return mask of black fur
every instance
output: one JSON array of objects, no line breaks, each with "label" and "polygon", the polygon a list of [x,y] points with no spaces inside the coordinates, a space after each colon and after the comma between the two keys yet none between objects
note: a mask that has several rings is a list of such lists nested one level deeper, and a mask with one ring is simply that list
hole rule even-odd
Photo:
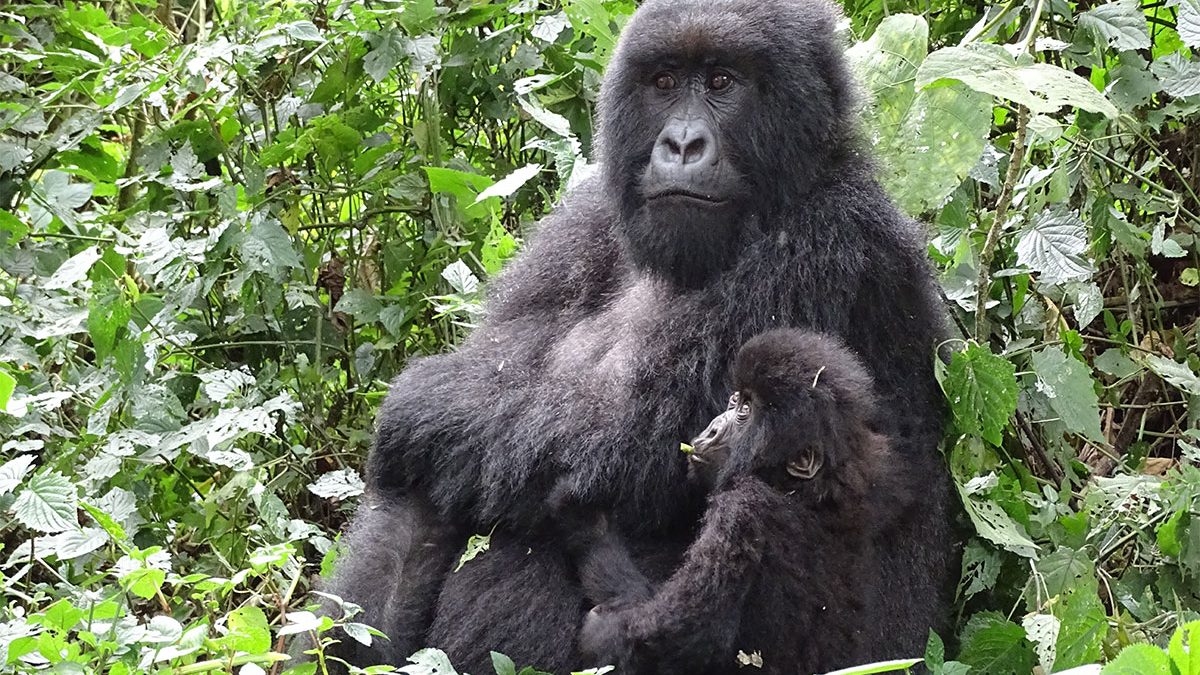
[{"label": "black fur", "polygon": [[[763,673],[818,673],[862,663],[872,654],[867,628],[875,618],[873,590],[881,577],[875,536],[906,510],[911,496],[906,485],[895,480],[887,441],[868,427],[875,412],[871,378],[855,358],[835,339],[797,330],[775,330],[751,340],[739,353],[733,376],[746,415],[732,418],[721,441],[730,444],[697,541],[690,547],[679,570],[649,598],[642,578],[604,518],[574,531],[584,589],[589,598],[616,598],[592,610],[585,623],[580,644],[596,665],[617,664],[621,674],[722,673],[736,671],[738,652],[761,657]],[[797,476],[799,465],[810,466],[816,458],[815,475]]]},{"label": "black fur", "polygon": [[[863,359],[878,387],[881,412],[873,425],[892,441],[899,481],[920,487],[920,499],[885,536],[882,605],[874,623],[878,658],[920,653],[930,626],[942,621],[954,562],[950,544],[946,472],[938,454],[941,408],[931,364],[942,326],[921,232],[888,201],[854,139],[850,84],[834,32],[836,11],[822,0],[649,0],[628,24],[605,80],[599,107],[601,176],[578,186],[545,220],[525,251],[491,286],[487,319],[456,352],[413,361],[395,382],[379,416],[376,445],[367,463],[368,488],[377,509],[360,509],[350,540],[350,564],[340,569],[329,590],[366,607],[366,622],[401,626],[390,645],[347,655],[354,662],[398,661],[413,644],[442,646],[465,671],[489,672],[489,649],[507,651],[514,660],[561,672],[579,664],[575,638],[587,604],[546,504],[546,495],[566,475],[572,499],[604,509],[628,540],[638,566],[656,583],[667,578],[692,540],[704,500],[685,480],[687,468],[678,444],[725,407],[733,355],[748,338],[775,327],[804,327],[838,336]],[[646,64],[662,54],[701,64],[709,54],[748,65],[739,105],[709,116],[720,137],[722,166],[741,177],[736,210],[711,210],[699,224],[686,209],[651,213],[641,192],[649,153],[672,110],[647,102]],[[460,554],[467,533],[492,531],[492,548],[455,573],[411,566],[413,541],[437,541],[446,528],[461,535],[453,551],[437,550],[435,560]],[[434,616],[427,631],[392,619],[393,612],[406,617]],[[424,590],[440,583],[441,591],[432,607]]]}]

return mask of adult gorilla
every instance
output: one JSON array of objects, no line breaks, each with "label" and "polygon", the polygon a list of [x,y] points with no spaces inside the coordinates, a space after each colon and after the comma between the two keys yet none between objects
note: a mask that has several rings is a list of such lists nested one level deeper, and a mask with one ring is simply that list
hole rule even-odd
[{"label": "adult gorilla", "polygon": [[[374,653],[349,655],[356,662],[397,661],[424,645],[440,646],[463,670],[488,672],[490,650],[560,673],[579,664],[575,641],[586,606],[575,571],[549,516],[546,497],[561,476],[572,476],[571,497],[606,510],[654,581],[665,579],[694,535],[703,500],[690,491],[679,443],[692,437],[727,404],[731,360],[745,340],[772,327],[803,327],[834,334],[859,355],[877,382],[883,410],[875,424],[903,458],[893,469],[921,495],[918,504],[887,535],[876,587],[862,590],[877,601],[872,629],[880,658],[920,653],[929,628],[941,622],[952,565],[945,470],[937,453],[941,409],[931,363],[941,324],[920,234],[876,185],[856,137],[851,83],[834,30],[837,12],[823,0],[649,0],[628,24],[604,82],[599,107],[601,176],[576,188],[544,223],[524,254],[492,285],[487,321],[454,353],[414,361],[397,379],[379,417],[377,444],[368,461],[370,504],[359,511],[350,538],[350,552],[330,590],[365,607],[365,619],[392,636]],[[450,574],[468,534],[494,529],[491,549]]]}]

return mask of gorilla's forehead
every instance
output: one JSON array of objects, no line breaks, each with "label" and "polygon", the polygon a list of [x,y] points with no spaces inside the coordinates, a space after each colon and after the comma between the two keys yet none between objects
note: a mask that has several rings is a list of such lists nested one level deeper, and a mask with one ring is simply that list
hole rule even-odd
[{"label": "gorilla's forehead", "polygon": [[781,36],[804,35],[829,24],[835,10],[824,0],[650,0],[641,7],[626,29],[622,45],[626,58],[636,64],[668,60],[724,62],[760,58],[787,49],[790,45],[782,43]]}]

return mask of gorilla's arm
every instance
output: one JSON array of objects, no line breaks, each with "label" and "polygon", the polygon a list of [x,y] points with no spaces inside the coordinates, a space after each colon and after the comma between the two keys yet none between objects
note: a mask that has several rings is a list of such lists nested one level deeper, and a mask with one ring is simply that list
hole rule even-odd
[{"label": "gorilla's arm", "polygon": [[682,565],[649,601],[631,605],[620,602],[596,608],[587,618],[581,636],[582,649],[604,663],[636,671],[645,669],[644,659],[685,672],[688,667],[706,667],[728,659],[731,666],[736,652],[734,643],[742,620],[745,599],[757,579],[768,537],[766,517],[784,507],[782,495],[756,477],[738,478],[733,487],[712,497],[700,535],[687,552]]}]

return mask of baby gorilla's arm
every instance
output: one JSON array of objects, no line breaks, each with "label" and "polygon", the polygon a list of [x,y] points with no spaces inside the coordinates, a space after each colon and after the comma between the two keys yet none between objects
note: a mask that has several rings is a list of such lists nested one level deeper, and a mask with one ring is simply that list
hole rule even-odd
[{"label": "baby gorilla's arm", "polygon": [[610,524],[604,512],[597,508],[578,504],[570,494],[568,479],[563,479],[551,492],[548,503],[566,547],[574,560],[585,598],[595,605],[618,601],[622,603],[640,602],[649,599],[653,593],[652,585],[634,561],[622,537]]},{"label": "baby gorilla's arm", "polygon": [[754,476],[735,480],[733,487],[712,497],[700,535],[687,552],[683,564],[650,600],[632,605],[599,606],[588,615],[581,636],[581,648],[601,665],[616,665],[623,671],[654,670],[656,664],[669,664],[674,669],[701,668],[728,661],[733,666],[735,640],[739,630],[745,598],[755,582],[766,542],[764,516],[779,508],[782,496]]}]

